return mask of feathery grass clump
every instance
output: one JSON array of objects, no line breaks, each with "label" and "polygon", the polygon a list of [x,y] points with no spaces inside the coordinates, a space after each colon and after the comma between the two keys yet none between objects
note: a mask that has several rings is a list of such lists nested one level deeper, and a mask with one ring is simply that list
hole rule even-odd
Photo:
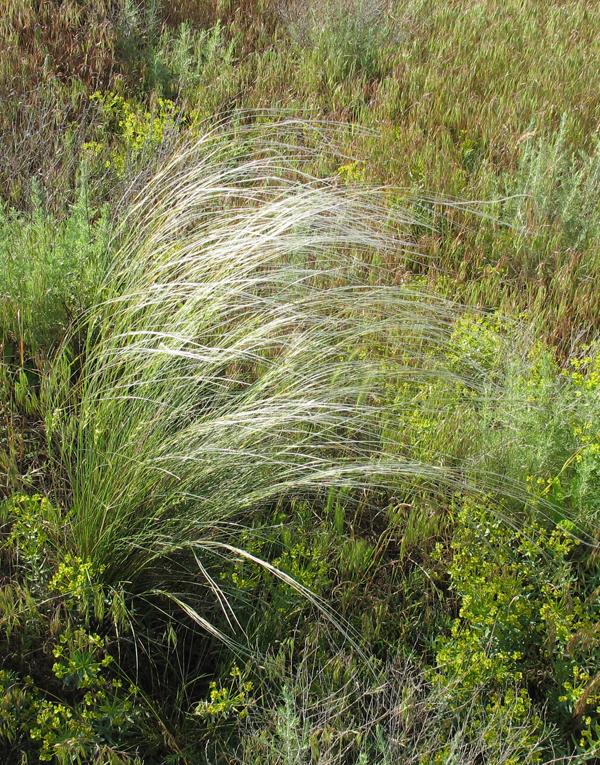
[{"label": "feathery grass clump", "polygon": [[455,479],[449,470],[411,460],[399,438],[389,436],[389,424],[401,405],[393,391],[399,380],[427,378],[436,373],[425,358],[446,342],[452,307],[402,286],[385,286],[378,262],[396,248],[411,249],[392,235],[390,228],[410,222],[399,212],[392,217],[374,191],[354,191],[336,181],[319,182],[302,172],[302,157],[291,164],[282,135],[301,137],[305,126],[291,123],[258,130],[216,131],[179,150],[133,202],[120,232],[121,242],[102,289],[103,299],[86,317],[87,333],[82,356],[73,362],[66,351],[58,358],[43,397],[53,457],[59,467],[56,492],[69,492],[71,538],[79,553],[93,560],[110,585],[125,581],[134,593],[168,592],[179,601],[186,587],[198,595],[197,580],[186,586],[190,561],[208,589],[215,586],[206,569],[206,557],[233,551],[238,524],[250,524],[254,513],[292,496],[316,495],[334,485],[362,491],[374,486],[394,487],[405,478],[444,483]]}]

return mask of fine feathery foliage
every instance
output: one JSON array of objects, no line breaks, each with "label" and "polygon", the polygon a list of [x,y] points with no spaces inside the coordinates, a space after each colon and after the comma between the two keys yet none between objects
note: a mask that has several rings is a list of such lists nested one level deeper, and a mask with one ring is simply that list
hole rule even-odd
[{"label": "fine feathery foliage", "polygon": [[[185,602],[182,570],[176,562],[189,561],[204,578],[204,594],[216,589],[201,557],[234,552],[236,524],[249,524],[254,512],[286,497],[315,494],[335,485],[358,490],[415,479],[437,486],[460,480],[449,468],[412,461],[389,426],[402,405],[391,392],[394,382],[443,375],[425,360],[447,341],[449,321],[456,309],[402,286],[384,286],[378,263],[390,249],[404,246],[385,231],[390,214],[373,191],[354,191],[336,181],[318,183],[283,158],[288,150],[279,142],[286,133],[301,136],[305,126],[290,124],[259,130],[215,131],[175,154],[133,203],[120,231],[121,241],[101,292],[104,300],[86,316],[87,335],[80,358],[72,359],[67,349],[59,356],[41,394],[51,457],[59,467],[55,495],[70,496],[69,528],[75,550],[104,569],[106,583],[128,582],[135,593],[167,592],[179,603]],[[394,227],[407,222],[396,212]],[[205,619],[185,608],[205,627]]]}]

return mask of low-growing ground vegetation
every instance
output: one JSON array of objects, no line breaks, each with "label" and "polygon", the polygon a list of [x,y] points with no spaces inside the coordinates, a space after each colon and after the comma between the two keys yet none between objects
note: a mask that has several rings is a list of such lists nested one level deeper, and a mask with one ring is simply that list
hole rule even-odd
[{"label": "low-growing ground vegetation", "polygon": [[600,758],[600,41],[600,8],[587,0],[435,2],[431,0],[135,0],[6,0],[0,27],[0,757],[6,763],[331,765],[593,763]]}]

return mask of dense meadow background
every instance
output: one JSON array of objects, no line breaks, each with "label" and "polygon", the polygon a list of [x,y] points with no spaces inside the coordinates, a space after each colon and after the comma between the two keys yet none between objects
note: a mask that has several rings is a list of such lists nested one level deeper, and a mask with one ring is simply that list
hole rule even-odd
[{"label": "dense meadow background", "polygon": [[183,765],[503,765],[600,763],[600,3],[583,0],[3,0],[0,29],[0,757],[6,764]]}]

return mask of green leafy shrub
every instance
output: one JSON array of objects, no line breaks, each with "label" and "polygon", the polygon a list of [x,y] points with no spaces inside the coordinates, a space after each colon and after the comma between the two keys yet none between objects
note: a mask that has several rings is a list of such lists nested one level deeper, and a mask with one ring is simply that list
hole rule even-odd
[{"label": "green leafy shrub", "polygon": [[[531,126],[523,142],[517,170],[514,176],[507,176],[507,183],[512,185],[511,192],[517,197],[507,204],[508,209],[514,216],[514,221],[524,233],[534,234],[533,239],[527,235],[519,244],[535,251],[540,245],[542,240],[562,249],[580,250],[594,245],[600,235],[599,223],[600,217],[600,136],[592,136],[590,150],[576,155],[569,140],[574,128],[572,115],[564,114],[558,129],[553,135],[537,137],[535,126]],[[589,263],[581,263],[582,269],[593,266],[595,258],[591,257]]]},{"label": "green leafy shrub", "polygon": [[176,98],[183,104],[195,107],[196,119],[201,115],[208,117],[213,113],[211,94],[217,94],[227,81],[235,78],[234,66],[236,47],[239,43],[234,32],[233,36],[228,35],[223,25],[219,21],[209,29],[193,28],[190,24],[183,22],[175,31],[165,28],[156,47],[154,68],[156,81],[165,97]]},{"label": "green leafy shrub", "polygon": [[94,631],[91,624],[102,625],[106,600],[92,563],[66,553],[60,563],[63,518],[46,497],[17,495],[2,504],[0,516],[3,528],[0,556],[8,576],[0,589],[0,623],[2,627],[0,683],[0,751],[5,758],[23,757],[22,762],[53,762],[65,765],[72,763],[126,763],[135,751],[129,740],[131,731],[138,729],[145,714],[138,702],[138,690],[112,669],[114,660],[109,650],[110,640]]},{"label": "green leafy shrub", "polygon": [[141,103],[114,92],[102,93],[97,91],[90,96],[90,100],[98,105],[102,115],[102,120],[98,126],[96,139],[85,144],[83,148],[88,158],[97,164],[99,160],[105,169],[111,169],[118,175],[122,175],[126,170],[138,167],[153,154],[165,139],[168,133],[176,130],[176,106],[171,100],[158,97],[153,107],[147,108]]},{"label": "green leafy shrub", "polygon": [[95,211],[89,208],[85,184],[81,184],[77,201],[63,220],[58,220],[46,213],[40,200],[35,201],[33,213],[27,214],[0,207],[0,345],[8,356],[21,365],[33,357],[46,354],[50,348],[62,339],[70,322],[78,318],[93,300],[106,264],[110,224],[107,210]]},{"label": "green leafy shrub", "polygon": [[458,601],[459,614],[452,627],[451,635],[438,640],[437,667],[431,678],[445,688],[456,710],[472,702],[474,691],[481,695],[482,708],[508,708],[516,720],[536,719],[541,726],[541,708],[545,706],[544,717],[561,728],[566,751],[595,754],[600,746],[600,695],[597,691],[598,655],[599,642],[595,626],[600,612],[595,592],[597,576],[590,576],[589,566],[596,566],[595,557],[574,535],[575,527],[566,520],[549,529],[534,521],[516,530],[499,518],[493,508],[470,500],[459,509],[452,545],[453,556],[449,571],[452,586]]}]

